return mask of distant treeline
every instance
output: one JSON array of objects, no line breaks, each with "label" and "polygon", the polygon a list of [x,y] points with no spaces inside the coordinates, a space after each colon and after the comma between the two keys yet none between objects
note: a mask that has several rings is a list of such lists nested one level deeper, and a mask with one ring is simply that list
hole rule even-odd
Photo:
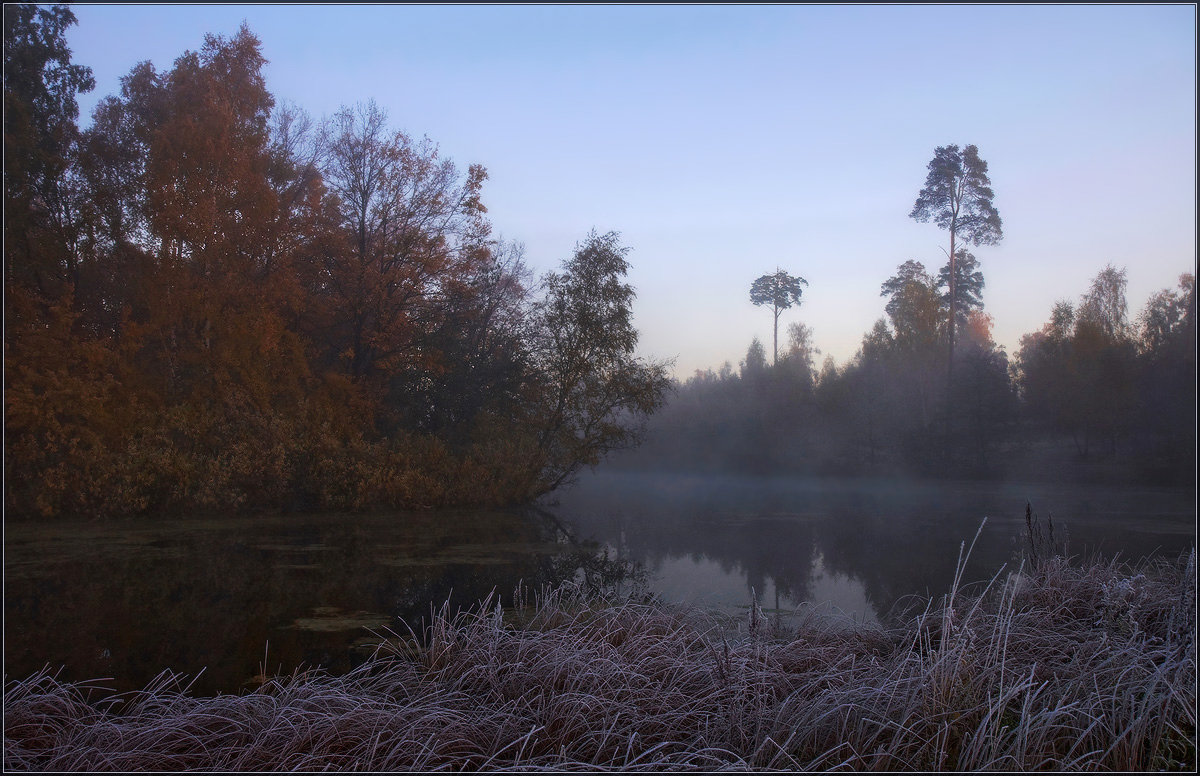
[{"label": "distant treeline", "polygon": [[934,279],[919,262],[907,261],[881,287],[888,315],[867,332],[855,357],[840,367],[828,356],[818,372],[810,327],[794,322],[790,328],[790,346],[773,366],[756,338],[736,372],[728,361],[718,372],[700,370],[677,387],[676,395],[650,423],[645,446],[618,458],[618,465],[699,470],[844,474],[887,473],[929,476],[1066,478],[1182,484],[1194,482],[1196,413],[1196,304],[1193,274],[1181,275],[1177,289],[1165,289],[1152,296],[1132,322],[1127,312],[1125,271],[1108,266],[1098,274],[1077,304],[1059,300],[1042,329],[1024,336],[1013,359],[991,339],[992,319],[982,311],[983,276],[972,255],[964,251],[958,256],[958,329],[952,373],[947,365],[948,266]]},{"label": "distant treeline", "polygon": [[561,269],[535,284],[523,264],[521,247],[494,237],[481,196],[487,173],[480,165],[460,170],[431,143],[388,129],[385,113],[373,103],[346,108],[327,121],[314,121],[296,106],[276,104],[263,79],[260,43],[244,26],[232,39],[208,36],[200,52],[186,52],[164,73],[144,61],[122,79],[120,93],[101,100],[86,131],[79,130],[76,94],[95,88],[90,68],[71,63],[63,33],[76,19],[64,6],[4,6],[5,507],[8,515],[104,515],[238,509],[336,509],[513,503],[533,498],[637,437],[638,421],[658,406],[668,383],[664,366],[636,359],[625,249],[615,233],[587,235]]}]

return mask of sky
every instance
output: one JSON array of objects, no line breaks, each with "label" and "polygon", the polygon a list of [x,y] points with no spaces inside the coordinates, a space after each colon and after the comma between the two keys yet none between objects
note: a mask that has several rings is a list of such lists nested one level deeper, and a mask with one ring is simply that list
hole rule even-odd
[{"label": "sky", "polygon": [[672,360],[678,378],[730,361],[735,369],[756,335],[771,352],[772,312],[748,301],[753,279],[781,268],[808,280],[801,305],[780,315],[781,350],[787,323],[810,325],[817,348],[844,365],[885,310],[879,287],[906,260],[917,259],[933,273],[946,262],[948,232],[908,218],[937,146],[975,144],[987,164],[1005,237],[998,245],[973,248],[986,280],[983,298],[996,341],[1015,354],[1022,335],[1041,328],[1057,299],[1077,300],[1107,263],[1127,270],[1131,319],[1151,296],[1196,269],[1196,7],[1190,4],[1057,6],[675,5],[72,5],[79,23],[66,34],[75,62],[92,67],[98,88],[79,99],[83,126],[99,98],[120,92],[120,78],[145,59],[162,71],[210,34],[233,36],[244,21],[262,42],[267,83],[278,102],[293,102],[318,118],[371,98],[387,111],[393,128],[432,139],[462,169],[479,162],[490,172],[483,196],[496,234],[524,244],[527,263],[538,274],[558,268],[590,230],[619,232],[629,252],[641,356]]}]

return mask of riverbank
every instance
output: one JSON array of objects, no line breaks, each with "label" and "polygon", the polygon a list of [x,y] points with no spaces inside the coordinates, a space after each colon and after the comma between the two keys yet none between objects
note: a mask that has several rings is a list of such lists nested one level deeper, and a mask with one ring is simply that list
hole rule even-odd
[{"label": "riverbank", "polygon": [[890,626],[847,625],[814,616],[784,630],[754,608],[736,630],[700,612],[653,604],[588,599],[564,587],[504,611],[486,603],[474,612],[437,615],[416,648],[412,639],[393,641],[355,671],[338,677],[315,672],[273,679],[248,694],[190,697],[182,680],[166,675],[142,692],[113,696],[94,683],[60,683],[47,673],[7,683],[4,701],[6,770],[153,770],[714,769],[718,768],[900,770],[1194,770],[1196,763],[1195,552],[1178,563],[1071,563],[1054,556],[1030,571],[1000,575],[988,585],[955,586],[940,600],[896,616]]}]

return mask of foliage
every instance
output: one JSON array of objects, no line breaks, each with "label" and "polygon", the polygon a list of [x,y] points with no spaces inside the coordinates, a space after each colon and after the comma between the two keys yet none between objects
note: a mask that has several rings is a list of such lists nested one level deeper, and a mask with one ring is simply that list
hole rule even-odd
[{"label": "foliage", "polygon": [[1127,282],[1125,269],[1117,270],[1111,265],[1107,265],[1093,280],[1090,289],[1083,297],[1077,311],[1076,326],[1096,329],[1099,337],[1110,342],[1127,339],[1130,335],[1127,319],[1127,306],[1125,295]]},{"label": "foliage", "polygon": [[43,295],[61,296],[78,266],[76,222],[79,196],[75,189],[74,159],[78,132],[75,123],[78,113],[75,93],[92,91],[95,84],[90,68],[71,63],[64,33],[77,20],[68,6],[4,5],[4,167],[5,199],[4,234],[6,279],[17,278]]},{"label": "foliage", "polygon": [[530,484],[532,495],[551,490],[574,475],[584,465],[594,466],[607,452],[635,445],[641,422],[661,405],[669,385],[666,365],[633,357],[638,335],[632,324],[633,288],[625,282],[628,248],[621,245],[617,233],[598,234],[593,230],[565,264],[563,273],[549,273],[544,280],[546,294],[534,310],[536,338],[532,357],[536,366],[538,407],[527,418],[537,436],[537,479]]},{"label": "foliage", "polygon": [[957,332],[966,326],[968,316],[971,312],[983,309],[982,292],[986,282],[979,268],[979,263],[973,254],[965,249],[957,249],[956,260],[953,265],[955,274],[954,283],[950,282],[951,263],[947,262],[938,272],[937,287],[944,290],[942,294],[942,305],[948,311],[951,305],[950,293],[952,288],[955,295],[954,306],[956,311],[955,328]]},{"label": "foliage", "polygon": [[[950,386],[935,376],[945,368],[947,295],[919,261],[908,260],[880,285],[887,315],[864,334],[859,352],[844,365],[827,358],[818,376],[810,371],[808,328],[797,322],[794,350],[773,366],[766,361],[761,343],[752,340],[740,370],[700,371],[678,386],[678,392],[651,423],[646,446],[619,461],[624,466],[812,474],[918,474],[928,476],[1002,477],[1014,472],[1026,477],[1125,478],[1135,481],[1190,483],[1194,466],[1195,361],[1194,285],[1190,275],[1181,278],[1179,289],[1156,293],[1139,318],[1138,337],[1120,315],[1101,316],[1125,308],[1122,273],[1112,268],[1103,269],[1079,305],[1060,299],[1042,330],[1026,335],[1013,359],[992,338],[993,319],[976,305],[962,305],[957,378]],[[958,266],[976,274],[970,259]]]},{"label": "foliage", "polygon": [[896,274],[881,285],[881,296],[889,297],[885,309],[890,318],[895,337],[910,349],[925,349],[937,342],[942,334],[939,328],[942,312],[941,298],[937,292],[937,287],[920,262],[911,259],[900,265]]},{"label": "foliage", "polygon": [[548,276],[544,300],[534,299],[519,245],[492,238],[481,191],[488,174],[480,164],[461,170],[432,144],[388,129],[385,113],[373,103],[347,107],[319,126],[295,105],[277,105],[265,82],[260,41],[244,25],[233,37],[206,36],[200,51],[185,52],[163,73],[142,62],[122,80],[120,94],[101,100],[89,131],[77,131],[74,93],[91,87],[90,70],[70,63],[62,32],[75,18],[64,7],[5,6],[6,279],[6,508],[14,515],[103,515],[204,510],[343,509],[513,503],[544,493],[612,450],[634,444],[645,416],[661,405],[665,366],[637,360],[625,255],[614,234],[590,237],[561,273]]},{"label": "foliage", "polygon": [[740,363],[740,373],[743,380],[754,380],[763,374],[767,367],[765,356],[765,350],[756,336],[748,347],[745,358]]},{"label": "foliage", "polygon": [[932,219],[938,227],[950,231],[952,237],[960,235],[973,245],[994,244],[1002,238],[1002,221],[992,202],[994,196],[987,173],[987,162],[980,158],[977,146],[969,145],[960,151],[957,144],[936,148],[934,157],[928,164],[928,173],[925,184],[918,196],[910,216],[921,223]]},{"label": "foliage", "polygon": [[1163,290],[1150,299],[1140,317],[1139,333],[1126,320],[1125,271],[1107,265],[1093,280],[1077,306],[1060,300],[1042,330],[1023,338],[1015,366],[1023,401],[1032,420],[1046,430],[1070,436],[1080,458],[1134,456],[1146,476],[1180,479],[1192,477],[1194,458],[1195,381],[1195,322],[1191,275],[1181,277],[1179,293]]}]

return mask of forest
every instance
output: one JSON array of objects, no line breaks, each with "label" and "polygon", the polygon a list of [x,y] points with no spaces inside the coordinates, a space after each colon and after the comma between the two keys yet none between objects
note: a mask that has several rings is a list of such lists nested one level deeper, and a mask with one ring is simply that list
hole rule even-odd
[{"label": "forest", "polygon": [[265,85],[260,41],[244,26],[233,38],[210,36],[163,73],[144,61],[122,79],[120,93],[101,100],[86,131],[79,128],[76,95],[95,88],[90,68],[71,62],[63,32],[76,21],[68,7],[5,6],[5,508],[9,516],[101,516],[196,511],[500,505],[528,501],[636,439],[641,420],[661,404],[669,384],[666,365],[637,358],[625,248],[616,232],[584,235],[560,269],[536,280],[524,265],[521,245],[494,237],[482,195],[488,171],[481,165],[457,166],[432,142],[389,129],[386,112],[373,102],[345,107],[328,120],[315,121],[298,106],[277,104]]},{"label": "forest", "polygon": [[[328,510],[517,504],[551,491],[612,452],[643,445],[616,458],[615,465],[762,472],[997,477],[1043,472],[1166,483],[1191,482],[1195,445],[1195,276],[1155,295],[1131,320],[1125,297],[1125,271],[1106,266],[1076,303],[1062,300],[1011,357],[992,340],[979,261],[951,238],[950,262],[935,275],[911,259],[880,285],[885,311],[849,363],[818,362],[812,328],[794,320],[771,359],[756,339],[742,361],[673,382],[667,364],[638,357],[626,247],[617,232],[584,234],[559,271],[534,279],[519,244],[495,236],[485,203],[486,167],[444,159],[435,143],[390,128],[386,111],[373,102],[351,105],[320,121],[293,104],[277,104],[265,83],[260,42],[245,25],[233,38],[210,36],[161,73],[147,61],[132,69],[81,130],[76,95],[95,88],[90,68],[71,62],[63,32],[76,21],[68,7],[7,6],[5,10],[5,508],[15,517],[100,516],[239,510]],[[978,222],[974,244],[999,238],[994,210]]]},{"label": "forest", "polygon": [[812,329],[801,321],[788,323],[786,343],[775,360],[756,337],[736,369],[727,361],[718,371],[700,370],[681,384],[671,402],[651,421],[645,446],[617,458],[618,466],[759,473],[870,474],[1093,481],[1181,485],[1194,483],[1196,408],[1196,310],[1194,274],[1181,274],[1177,288],[1156,292],[1131,319],[1126,298],[1126,271],[1109,265],[1101,269],[1077,301],[1058,300],[1042,329],[1024,335],[1013,357],[991,339],[993,320],[983,309],[984,276],[973,254],[960,248],[955,270],[957,334],[952,378],[948,378],[949,264],[934,277],[917,261],[907,260],[881,286],[886,312],[864,336],[855,357],[839,367],[830,356],[819,367]]}]

